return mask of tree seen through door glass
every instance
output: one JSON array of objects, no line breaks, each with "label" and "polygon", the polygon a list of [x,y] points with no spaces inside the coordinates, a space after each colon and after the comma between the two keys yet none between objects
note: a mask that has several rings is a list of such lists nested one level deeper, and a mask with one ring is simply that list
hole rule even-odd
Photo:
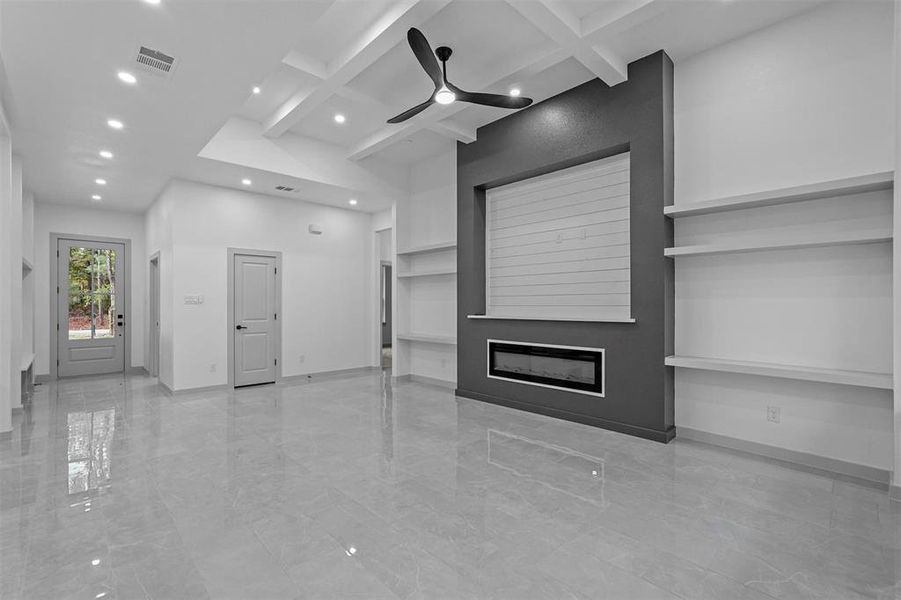
[{"label": "tree seen through door glass", "polygon": [[71,247],[69,254],[68,277],[68,340],[85,340],[114,337],[116,333],[116,283],[117,261],[116,250]]}]

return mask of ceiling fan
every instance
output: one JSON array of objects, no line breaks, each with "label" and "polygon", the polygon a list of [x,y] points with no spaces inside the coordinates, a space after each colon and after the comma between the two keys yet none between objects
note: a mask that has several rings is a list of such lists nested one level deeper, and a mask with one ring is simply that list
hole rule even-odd
[{"label": "ceiling fan", "polygon": [[[446,73],[446,63],[452,53],[452,49],[445,46],[438,47],[434,54],[423,33],[415,28],[410,28],[407,34],[409,44],[418,61],[435,85],[435,90],[430,98],[426,101],[388,120],[387,123],[400,123],[420,113],[434,103],[449,104],[456,100],[475,104],[512,109],[517,109],[529,106],[533,102],[531,98],[465,91],[457,87],[447,80]],[[440,67],[435,55],[442,63]]]}]

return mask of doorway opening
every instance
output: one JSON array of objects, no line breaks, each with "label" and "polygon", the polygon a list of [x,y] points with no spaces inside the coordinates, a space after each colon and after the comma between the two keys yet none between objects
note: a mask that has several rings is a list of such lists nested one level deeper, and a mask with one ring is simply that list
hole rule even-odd
[{"label": "doorway opening", "polygon": [[281,253],[266,251],[228,248],[228,255],[228,373],[229,385],[236,387],[275,383],[281,378],[280,352],[281,344]]},{"label": "doorway opening", "polygon": [[151,376],[159,378],[160,360],[160,261],[159,252],[150,257],[149,270],[149,308],[150,312],[149,319],[149,345],[148,370]]},{"label": "doorway opening", "polygon": [[127,330],[130,320],[130,240],[108,238],[88,238],[58,234],[51,234],[51,257],[55,252],[56,260],[51,262],[51,290],[56,289],[56,301],[51,303],[51,375],[66,377],[124,372],[130,361],[129,337]]},{"label": "doorway opening", "polygon": [[392,276],[393,272],[392,253],[392,230],[388,229],[376,231],[379,259],[379,278],[380,284],[379,307],[380,332],[379,339],[379,349],[380,365],[383,370],[392,368],[393,354],[392,340],[393,336],[393,325],[392,321],[393,309],[393,303]]}]

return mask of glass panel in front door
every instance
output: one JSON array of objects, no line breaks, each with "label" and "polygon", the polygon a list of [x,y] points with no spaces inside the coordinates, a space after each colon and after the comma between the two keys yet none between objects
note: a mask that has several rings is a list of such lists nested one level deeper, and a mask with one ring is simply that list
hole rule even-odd
[{"label": "glass panel in front door", "polygon": [[69,340],[109,339],[116,336],[117,286],[117,251],[110,249],[79,247],[70,247],[68,261],[68,309],[67,324]]}]

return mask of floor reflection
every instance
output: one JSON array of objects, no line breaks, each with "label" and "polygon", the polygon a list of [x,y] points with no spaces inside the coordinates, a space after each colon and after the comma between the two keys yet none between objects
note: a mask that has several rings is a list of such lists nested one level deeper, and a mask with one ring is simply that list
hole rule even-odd
[{"label": "floor reflection", "polygon": [[[487,429],[488,447],[488,463],[521,477],[527,477],[548,488],[591,503],[605,506],[609,503],[604,496],[605,476],[605,460],[559,445],[493,429]],[[593,493],[586,493],[589,488]]]},{"label": "floor reflection", "polygon": [[115,428],[115,408],[90,412],[75,412],[67,414],[68,436],[67,458],[68,462],[68,494],[75,494],[108,487],[110,480],[111,450]]}]

